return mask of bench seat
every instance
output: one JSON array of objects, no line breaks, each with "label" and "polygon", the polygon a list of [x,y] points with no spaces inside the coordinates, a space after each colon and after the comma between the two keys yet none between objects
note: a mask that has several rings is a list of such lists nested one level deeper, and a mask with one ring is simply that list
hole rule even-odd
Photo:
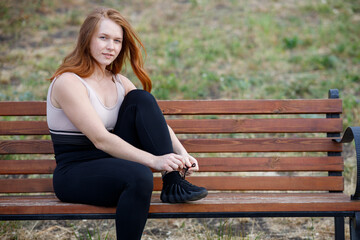
[{"label": "bench seat", "polygon": [[[150,209],[150,216],[161,218],[161,214],[170,215],[174,213],[179,215],[183,214],[190,218],[193,213],[193,217],[200,217],[203,212],[205,218],[208,212],[221,214],[235,217],[237,212],[239,216],[250,216],[256,213],[263,213],[262,216],[271,216],[275,213],[283,212],[282,216],[286,216],[285,212],[289,212],[288,216],[293,216],[297,211],[300,217],[307,212],[310,217],[312,215],[308,212],[315,212],[313,215],[322,214],[322,216],[333,216],[335,212],[339,212],[339,215],[346,216],[352,216],[354,211],[360,210],[360,201],[352,201],[349,196],[341,193],[313,193],[309,194],[305,193],[232,193],[211,193],[204,199],[192,203],[180,204],[172,204],[162,203],[159,198],[159,193],[153,194]],[[93,206],[82,204],[65,203],[60,201],[53,195],[45,195],[41,196],[4,196],[0,197],[0,219],[32,219],[37,217],[41,219],[52,218],[52,215],[60,214],[64,215],[68,214],[73,215],[73,218],[88,218],[90,217],[80,215],[87,214],[111,214],[113,219],[115,216],[115,208]],[[50,215],[48,217],[40,215]]]}]

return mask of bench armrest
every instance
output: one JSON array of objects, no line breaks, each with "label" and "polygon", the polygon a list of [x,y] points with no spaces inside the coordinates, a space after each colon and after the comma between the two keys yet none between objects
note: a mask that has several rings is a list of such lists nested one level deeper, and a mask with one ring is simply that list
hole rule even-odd
[{"label": "bench armrest", "polygon": [[342,139],[333,139],[333,141],[340,143],[350,143],[354,138],[355,140],[356,157],[357,161],[357,173],[356,186],[355,193],[351,197],[352,200],[360,200],[360,127],[348,127],[344,133]]}]

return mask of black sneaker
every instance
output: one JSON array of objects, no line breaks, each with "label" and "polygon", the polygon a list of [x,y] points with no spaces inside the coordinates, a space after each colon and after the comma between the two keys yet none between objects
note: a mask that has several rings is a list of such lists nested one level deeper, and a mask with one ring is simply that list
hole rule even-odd
[{"label": "black sneaker", "polygon": [[207,196],[208,192],[205,188],[193,185],[186,180],[185,179],[185,174],[183,178],[177,170],[172,172],[168,173],[163,176],[163,186],[160,198],[164,203],[184,203],[190,201],[195,201],[203,198]]}]

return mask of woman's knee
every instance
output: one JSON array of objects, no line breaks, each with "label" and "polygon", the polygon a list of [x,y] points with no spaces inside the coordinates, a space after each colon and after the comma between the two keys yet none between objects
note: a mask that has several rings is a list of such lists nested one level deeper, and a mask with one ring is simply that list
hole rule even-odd
[{"label": "woman's knee", "polygon": [[129,92],[125,97],[124,102],[137,103],[135,104],[142,103],[140,104],[152,103],[150,104],[156,103],[156,101],[153,95],[150,93],[146,91],[138,89],[137,89]]},{"label": "woman's knee", "polygon": [[142,191],[147,192],[152,192],[153,190],[153,174],[150,168],[146,166],[142,165],[141,165],[136,178],[136,184],[139,189],[140,187]]},{"label": "woman's knee", "polygon": [[137,165],[135,169],[132,169],[131,174],[131,178],[128,179],[128,186],[130,189],[134,189],[136,193],[143,194],[151,194],[153,189],[153,174],[150,168],[144,165],[140,164],[135,164]]}]

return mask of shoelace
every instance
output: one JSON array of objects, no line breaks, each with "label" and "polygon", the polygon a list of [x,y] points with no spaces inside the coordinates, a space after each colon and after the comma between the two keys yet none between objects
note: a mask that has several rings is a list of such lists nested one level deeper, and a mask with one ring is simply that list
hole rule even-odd
[{"label": "shoelace", "polygon": [[[185,166],[184,169],[183,179],[185,180],[186,174],[190,167]],[[196,165],[196,163],[194,163],[190,166],[193,167],[197,166]]]}]

